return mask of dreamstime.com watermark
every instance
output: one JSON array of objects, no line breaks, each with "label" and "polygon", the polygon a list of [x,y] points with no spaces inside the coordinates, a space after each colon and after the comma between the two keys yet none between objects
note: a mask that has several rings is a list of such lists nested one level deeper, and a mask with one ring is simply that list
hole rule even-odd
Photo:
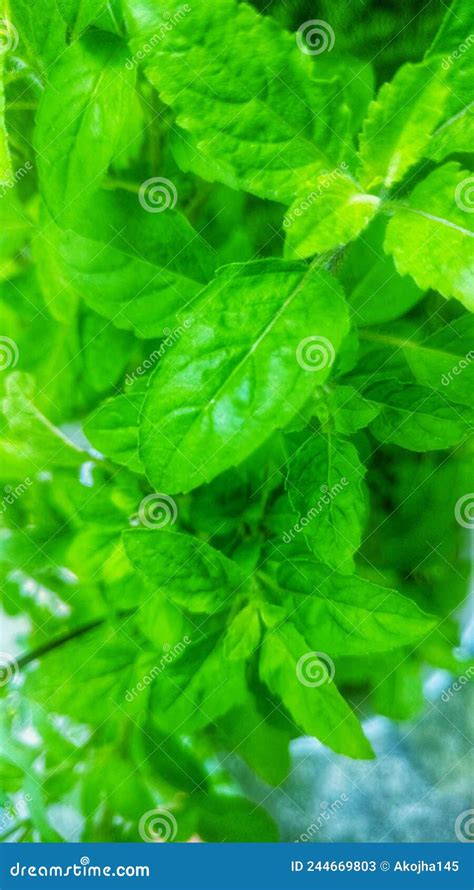
[{"label": "dreamstime.com watermark", "polygon": [[335,674],[335,664],[327,653],[315,651],[310,651],[301,656],[296,665],[296,675],[299,682],[308,687],[318,687],[328,683],[332,682]]},{"label": "dreamstime.com watermark", "polygon": [[154,49],[173,28],[183,20],[191,10],[191,6],[187,3],[182,6],[173,14],[165,10],[162,15],[163,21],[155,32],[145,44],[131,57],[127,59],[125,66],[128,70],[132,70],[138,63],[146,59],[147,55]]},{"label": "dreamstime.com watermark", "polygon": [[285,214],[283,221],[283,227],[287,229],[291,227],[295,220],[303,216],[306,211],[317,201],[321,198],[324,194],[337,179],[345,175],[348,169],[348,164],[342,161],[337,167],[330,171],[324,170],[319,173],[317,180],[317,187],[307,194],[292,210]]},{"label": "dreamstime.com watermark", "polygon": [[178,657],[183,653],[186,648],[191,642],[191,638],[186,634],[182,640],[172,646],[168,643],[164,644],[163,648],[164,652],[158,663],[153,666],[150,670],[131,690],[127,690],[125,694],[125,698],[128,702],[132,702],[136,698],[138,694],[144,691],[162,671]]},{"label": "dreamstime.com watermark", "polygon": [[19,862],[10,867],[9,873],[13,877],[65,878],[116,877],[132,878],[137,877],[150,877],[150,868],[146,865],[117,865],[113,866],[105,865],[91,865],[89,857],[82,856],[79,863],[68,865],[23,865]]},{"label": "dreamstime.com watermark", "polygon": [[474,350],[471,350],[454,366],[446,373],[441,376],[440,381],[443,386],[448,386],[452,382],[454,377],[458,377],[470,364],[474,359]]},{"label": "dreamstime.com watermark", "polygon": [[333,28],[328,22],[318,19],[312,19],[304,22],[298,29],[296,33],[296,42],[298,47],[301,52],[307,55],[318,55],[332,50],[335,42],[335,34]]},{"label": "dreamstime.com watermark", "polygon": [[0,187],[0,198],[4,197],[8,191],[12,189],[33,169],[33,165],[30,161],[26,161],[24,165],[20,167],[7,179],[1,182]]},{"label": "dreamstime.com watermark", "polygon": [[459,691],[467,684],[474,675],[474,665],[470,665],[466,670],[464,674],[460,675],[447,689],[442,692],[441,699],[443,702],[447,702]]},{"label": "dreamstime.com watermark", "polygon": [[0,832],[4,832],[10,828],[12,824],[21,820],[29,815],[28,803],[32,802],[32,796],[28,793],[18,799],[9,801],[0,808]]},{"label": "dreamstime.com watermark", "polygon": [[5,513],[10,506],[23,494],[32,483],[32,480],[28,477],[26,477],[23,482],[19,483],[15,488],[7,484],[4,488],[5,493],[0,502],[0,514]]},{"label": "dreamstime.com watermark", "polygon": [[155,492],[146,496],[140,503],[137,516],[132,518],[132,524],[140,524],[151,529],[159,529],[175,523],[178,516],[178,510],[177,505],[173,498],[162,492]]},{"label": "dreamstime.com watermark", "polygon": [[163,330],[163,339],[158,348],[154,350],[140,365],[125,377],[125,386],[129,386],[138,378],[143,376],[154,367],[156,363],[174,343],[176,343],[184,333],[191,325],[191,320],[185,319],[182,325],[178,325],[172,332],[168,327]]},{"label": "dreamstime.com watermark", "polygon": [[329,339],[320,335],[311,335],[299,341],[296,351],[296,359],[301,368],[306,371],[315,372],[323,369],[327,367],[331,367],[335,360],[335,350],[333,345]]},{"label": "dreamstime.com watermark", "polygon": [[286,544],[290,543],[295,539],[295,535],[299,534],[328,506],[331,502],[349,483],[346,477],[341,477],[341,479],[330,488],[326,485],[321,485],[320,489],[322,494],[314,506],[310,508],[307,513],[298,520],[289,531],[285,531],[282,537],[282,542]]},{"label": "dreamstime.com watermark", "polygon": [[153,213],[160,213],[175,207],[178,199],[178,193],[176,187],[172,181],[164,177],[158,177],[154,176],[146,180],[141,184],[138,195],[138,199],[141,206],[146,212]]},{"label": "dreamstime.com watermark", "polygon": [[295,839],[295,842],[310,842],[314,837],[334,815],[342,809],[345,803],[349,800],[349,796],[344,791],[340,796],[330,804],[326,801],[321,801],[320,806],[321,813],[317,817],[299,837]]},{"label": "dreamstime.com watermark", "polygon": [[464,528],[471,530],[474,529],[474,492],[470,492],[460,497],[455,504],[454,513],[457,523]]},{"label": "dreamstime.com watermark", "polygon": [[14,368],[18,362],[20,355],[19,349],[15,341],[6,336],[2,335],[0,338],[0,372],[10,368]]},{"label": "dreamstime.com watermark", "polygon": [[17,30],[13,24],[8,19],[2,18],[0,20],[0,55],[3,55],[11,51],[15,51],[19,43],[19,35]]},{"label": "dreamstime.com watermark", "polygon": [[456,204],[460,210],[466,213],[474,213],[474,176],[469,176],[459,182],[455,190],[454,196]]},{"label": "dreamstime.com watermark", "polygon": [[143,841],[150,843],[155,843],[172,842],[176,836],[178,831],[178,825],[175,816],[167,809],[163,807],[158,807],[148,811],[141,816],[138,827],[139,833]]},{"label": "dreamstime.com watermark", "polygon": [[474,34],[470,34],[466,39],[466,40],[459,44],[458,48],[454,50],[449,56],[443,58],[441,64],[442,70],[447,70],[469,50],[474,45]]}]

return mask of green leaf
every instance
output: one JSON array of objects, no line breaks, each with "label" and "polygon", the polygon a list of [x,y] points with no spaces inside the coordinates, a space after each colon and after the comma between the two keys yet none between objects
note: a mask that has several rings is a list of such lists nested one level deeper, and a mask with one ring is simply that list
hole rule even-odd
[{"label": "green leaf", "polygon": [[474,339],[474,316],[466,314],[450,322],[449,326],[442,327],[424,336],[417,326],[412,335],[402,336],[403,332],[391,329],[363,333],[363,338],[402,352],[417,382],[438,391],[447,400],[469,406],[473,406],[474,378],[474,353],[472,346]]},{"label": "green leaf", "polygon": [[[316,385],[324,381],[330,372],[332,350],[337,350],[347,329],[345,304],[337,282],[323,271],[309,270],[301,264],[273,260],[226,267],[203,293],[191,317],[190,327],[169,355],[165,355],[151,382],[145,402],[140,429],[141,457],[152,485],[170,492],[188,491],[245,459],[277,428],[285,425],[304,403]],[[298,353],[307,338],[324,347],[315,367]]]},{"label": "green leaf", "polygon": [[388,226],[384,249],[392,254],[399,274],[411,274],[421,289],[436,288],[446,298],[456,297],[469,309],[474,310],[474,252],[472,248],[474,231],[469,200],[469,190],[472,186],[472,177],[456,163],[450,163],[434,171],[423,181],[417,185],[405,203],[398,207]]},{"label": "green leaf", "polygon": [[348,576],[332,571],[307,556],[285,561],[278,568],[276,579],[279,590],[285,594],[290,594],[291,598],[287,605],[293,613],[293,619],[310,644],[327,652],[331,657],[360,656],[394,649],[420,639],[428,634],[435,624],[435,619],[424,612],[411,600],[393,590],[370,581],[357,575]]},{"label": "green leaf", "polygon": [[133,330],[140,338],[160,337],[173,333],[178,338],[183,330],[177,323],[177,312],[183,311],[212,275],[214,261],[211,249],[179,212],[169,209],[162,213],[146,213],[136,198],[123,191],[111,193],[102,190],[76,216],[74,231],[64,231],[50,221],[44,229],[46,257],[53,279],[59,275],[58,285],[63,289],[63,281],[96,312],[112,320],[117,327]]},{"label": "green leaf", "polygon": [[[240,592],[245,579],[237,565],[209,545],[188,535],[171,532],[135,529],[124,532],[125,551],[133,566],[175,603],[191,612],[208,613],[231,607],[232,597]],[[170,511],[171,521],[173,517],[172,509],[177,510],[174,502],[170,505],[164,497],[156,494],[156,508]],[[150,521],[164,521],[155,515]]]},{"label": "green leaf", "polygon": [[365,468],[361,463],[356,449],[352,444],[327,430],[313,434],[296,452],[289,461],[286,485],[290,501],[299,518],[299,525],[310,547],[318,558],[334,568],[344,572],[353,571],[353,555],[360,545],[367,512],[367,498],[364,482]]},{"label": "green leaf", "polygon": [[124,393],[109,399],[101,403],[86,420],[84,424],[84,432],[93,446],[117,463],[123,464],[136,473],[142,473],[143,469],[138,452],[138,424],[139,412],[144,399],[145,388],[135,386]]},{"label": "green leaf", "polygon": [[295,38],[283,30],[271,16],[260,15],[249,5],[229,0],[202,0],[184,13],[182,4],[168,3],[165,10],[172,18],[181,13],[175,27],[166,29],[153,1],[129,2],[133,51],[140,52],[145,44],[150,50],[143,54],[146,73],[165,103],[174,109],[178,127],[175,148],[180,165],[211,181],[218,180],[234,188],[242,188],[261,197],[288,202],[302,190],[311,190],[318,172],[328,165],[328,156],[336,164],[343,151],[348,120],[337,81],[316,81],[312,79],[311,60],[297,48]]},{"label": "green leaf", "polygon": [[239,756],[265,781],[272,785],[279,785],[284,781],[290,770],[289,742],[291,737],[289,732],[273,725],[258,711],[251,697],[248,696],[244,706],[233,709],[218,720],[218,737],[233,751]]},{"label": "green leaf", "polygon": [[337,432],[343,435],[349,436],[361,429],[365,428],[376,417],[381,407],[365,398],[351,385],[338,385],[330,395],[328,399],[329,412]]},{"label": "green leaf", "polygon": [[198,833],[206,841],[211,843],[250,842],[275,842],[279,840],[279,833],[277,827],[267,812],[261,807],[244,798],[230,795],[209,795],[201,807],[198,823]]},{"label": "green leaf", "polygon": [[472,26],[472,6],[469,0],[452,0],[443,18],[439,28],[426,54],[428,58],[443,53],[448,53],[453,50],[459,50],[460,46],[468,35]]},{"label": "green leaf", "polygon": [[[8,141],[8,136],[5,121],[5,107],[4,82],[4,74],[5,56],[3,52],[0,56],[0,187],[11,180],[12,176],[12,170],[11,159]],[[4,193],[1,197],[3,205]],[[2,188],[2,193],[5,191]]]},{"label": "green leaf", "polygon": [[73,38],[77,37],[86,28],[96,19],[105,8],[107,4],[107,0],[56,0],[59,9],[62,17],[67,24]]},{"label": "green leaf", "polygon": [[383,249],[386,227],[386,220],[380,216],[375,218],[358,240],[349,245],[345,253],[339,276],[346,293],[355,325],[361,326],[384,323],[402,315],[411,309],[422,298],[422,292],[411,278],[406,276],[402,278],[397,272],[392,257],[387,255]]},{"label": "green leaf", "polygon": [[366,193],[355,181],[339,174],[323,192],[316,190],[305,196],[303,200],[296,199],[285,216],[284,223],[286,230],[285,253],[289,258],[303,258],[335,248],[352,240],[365,228],[377,212],[380,204],[380,198]]},{"label": "green leaf", "polygon": [[297,725],[307,734],[316,736],[319,740],[338,753],[355,758],[372,758],[373,754],[371,747],[364,735],[358,720],[338,691],[333,681],[328,677],[318,685],[307,685],[298,678],[297,667],[306,656],[314,656],[314,653],[308,653],[308,646],[304,639],[292,624],[284,623],[278,628],[267,633],[262,645],[260,665],[260,676],[269,688],[283,703]]},{"label": "green leaf", "polygon": [[[52,217],[60,215],[63,220],[73,220],[77,202],[86,198],[100,187],[103,177],[120,145],[127,106],[132,100],[134,89],[134,72],[126,68],[126,47],[119,39],[109,34],[96,32],[89,34],[69,47],[62,55],[52,72],[41,100],[37,115],[35,142],[42,193]],[[62,102],[56,101],[59,94]]]},{"label": "green leaf", "polygon": [[439,70],[432,70],[429,64],[407,64],[398,70],[393,80],[382,86],[376,99],[370,106],[360,139],[360,160],[359,178],[365,189],[371,189],[378,185],[388,188],[400,181],[411,167],[422,158],[433,131],[441,117],[448,92],[442,81]]},{"label": "green leaf", "polygon": [[26,51],[32,62],[37,67],[46,75],[50,67],[62,54],[66,45],[66,26],[57,4],[41,3],[33,5],[27,0],[9,0],[8,4],[14,22],[21,35],[20,44],[20,50]]},{"label": "green leaf", "polygon": [[472,412],[463,406],[450,404],[441,394],[421,386],[400,386],[395,382],[386,381],[382,383],[376,383],[364,390],[364,396],[380,404],[381,411],[371,424],[370,428],[375,437],[385,443],[391,442],[411,451],[427,451],[448,448],[458,444],[466,439],[472,426]]},{"label": "green leaf", "polygon": [[248,694],[245,681],[243,661],[229,661],[225,659],[223,648],[223,637],[219,634],[213,634],[188,645],[181,656],[170,663],[159,675],[150,692],[150,707],[159,726],[174,732],[186,733],[200,729],[212,724],[233,707],[245,702]]}]

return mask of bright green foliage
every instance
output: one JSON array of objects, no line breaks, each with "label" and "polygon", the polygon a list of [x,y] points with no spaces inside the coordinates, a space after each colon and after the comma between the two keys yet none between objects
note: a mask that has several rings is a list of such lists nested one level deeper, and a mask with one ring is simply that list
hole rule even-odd
[{"label": "bright green foliage", "polygon": [[[325,50],[304,41],[309,5],[205,0],[188,4],[158,0],[9,0],[5,51],[0,51],[0,559],[8,664],[1,678],[5,743],[2,768],[7,796],[31,794],[30,808],[5,834],[23,841],[140,841],[142,815],[163,806],[177,824],[172,840],[274,841],[279,833],[265,806],[270,786],[284,783],[291,769],[291,741],[309,733],[338,756],[371,759],[370,715],[407,719],[421,710],[427,666],[460,673],[458,616],[470,573],[463,538],[469,515],[474,378],[472,238],[472,3],[456,0],[443,19],[438,3],[411,9],[420,31],[380,0],[333,9]],[[265,784],[260,804],[242,794],[240,761]]]},{"label": "bright green foliage", "polygon": [[294,263],[274,260],[224,268],[202,293],[190,320],[189,327],[173,350],[164,357],[150,385],[144,405],[141,426],[141,456],[151,481],[171,492],[186,492],[245,459],[277,428],[284,426],[302,406],[318,382],[323,382],[330,370],[328,361],[318,371],[297,361],[297,350],[308,331],[316,331],[337,350],[348,329],[346,308],[338,283],[325,272]]},{"label": "bright green foliage", "polygon": [[410,273],[421,289],[434,288],[447,298],[456,297],[470,310],[474,309],[474,225],[472,221],[469,190],[469,182],[472,191],[472,177],[456,164],[450,163],[434,171],[414,189],[406,205],[397,209],[387,229],[386,248],[393,255],[396,267],[400,274]]}]

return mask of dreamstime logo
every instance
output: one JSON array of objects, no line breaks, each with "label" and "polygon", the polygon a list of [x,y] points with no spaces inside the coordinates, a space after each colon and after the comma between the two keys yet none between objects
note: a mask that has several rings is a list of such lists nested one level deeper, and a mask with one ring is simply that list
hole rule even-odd
[{"label": "dreamstime logo", "polygon": [[6,652],[0,652],[0,687],[6,686],[8,684],[19,674],[19,666],[15,658],[10,654]]},{"label": "dreamstime logo", "polygon": [[322,336],[312,335],[300,341],[296,350],[296,357],[299,365],[306,371],[315,372],[323,369],[327,367],[331,367],[335,359],[335,351],[331,342],[326,338]]},{"label": "dreamstime logo", "polygon": [[9,368],[14,368],[19,360],[19,350],[17,345],[14,340],[6,336],[0,336],[0,371],[3,371]]},{"label": "dreamstime logo", "polygon": [[17,47],[19,42],[19,35],[17,29],[9,20],[1,18],[0,21],[0,56],[10,51],[14,51]]},{"label": "dreamstime logo", "polygon": [[160,529],[167,525],[173,525],[177,519],[178,511],[175,501],[169,496],[161,492],[154,492],[143,499],[140,504],[138,512],[138,517],[142,525],[152,529]]},{"label": "dreamstime logo", "polygon": [[463,212],[474,213],[474,176],[470,176],[461,181],[457,186],[455,192],[455,201],[457,205]]},{"label": "dreamstime logo", "polygon": [[31,477],[26,477],[24,482],[20,483],[14,488],[8,484],[4,488],[5,494],[0,501],[0,513],[6,512],[7,508],[13,504],[27,489],[32,483]]},{"label": "dreamstime logo", "polygon": [[163,177],[151,177],[143,182],[140,187],[138,196],[140,205],[148,212],[153,213],[159,213],[175,207],[177,202],[178,196],[177,189],[172,181]]},{"label": "dreamstime logo", "polygon": [[162,15],[163,20],[156,31],[151,37],[132,57],[127,59],[125,67],[129,70],[131,70],[150,53],[175,26],[180,23],[185,16],[191,11],[191,6],[186,3],[176,11],[173,15],[168,11],[164,11]]},{"label": "dreamstime logo", "polygon": [[474,665],[469,665],[464,674],[460,675],[447,689],[443,691],[441,698],[443,702],[448,702],[453,697],[455,693],[461,690],[469,681],[474,674]]},{"label": "dreamstime logo", "polygon": [[168,643],[163,644],[163,655],[160,659],[159,663],[154,665],[147,674],[143,676],[141,680],[130,690],[127,689],[125,696],[126,702],[132,702],[140,692],[144,691],[162,671],[178,657],[183,653],[187,645],[191,644],[191,638],[186,634],[182,640],[172,646]]},{"label": "dreamstime logo", "polygon": [[298,520],[289,531],[285,531],[282,538],[283,543],[288,544],[294,539],[295,534],[301,533],[310,523],[314,519],[323,511],[325,507],[329,506],[331,502],[349,483],[346,477],[341,477],[340,480],[329,488],[325,483],[319,487],[322,494],[314,506],[309,509],[307,513]]},{"label": "dreamstime logo", "polygon": [[322,828],[327,821],[340,810],[349,799],[348,795],[344,791],[340,797],[335,800],[330,804],[326,801],[321,801],[320,806],[320,813],[314,822],[297,838],[295,842],[306,842],[311,841],[312,837]]},{"label": "dreamstime logo", "polygon": [[464,357],[460,359],[459,363],[451,368],[451,370],[441,376],[441,384],[444,386],[448,386],[452,382],[453,378],[459,376],[465,368],[467,368],[474,359],[474,350],[470,350]]},{"label": "dreamstime logo", "polygon": [[0,197],[4,197],[8,190],[13,189],[17,183],[21,181],[27,173],[33,170],[33,165],[30,161],[26,161],[24,166],[20,167],[7,179],[3,181],[0,187]]},{"label": "dreamstime logo", "polygon": [[463,54],[469,50],[472,45],[474,41],[474,34],[470,34],[465,41],[459,44],[458,48],[453,51],[448,57],[443,58],[441,66],[445,71],[449,69],[454,62],[458,60]]},{"label": "dreamstime logo", "polygon": [[335,666],[331,658],[325,652],[308,652],[299,659],[296,666],[296,675],[299,682],[308,687],[318,687],[324,684],[332,682],[335,672]]},{"label": "dreamstime logo", "polygon": [[138,829],[142,840],[149,843],[172,842],[176,836],[178,829],[177,820],[169,810],[159,807],[145,813],[140,819]]},{"label": "dreamstime logo", "polygon": [[154,350],[148,357],[144,359],[143,363],[130,373],[128,373],[125,379],[125,385],[131,385],[137,377],[145,375],[173,344],[177,342],[184,333],[191,325],[191,321],[187,319],[183,321],[183,325],[179,325],[173,330],[166,328],[163,329],[163,339],[158,348]]},{"label": "dreamstime logo", "polygon": [[474,529],[474,492],[466,494],[459,498],[456,503],[454,512],[456,520],[460,526],[469,529]]},{"label": "dreamstime logo", "polygon": [[23,796],[15,800],[8,801],[0,808],[0,830],[3,831],[9,827],[14,822],[28,815],[28,805],[32,800],[32,796],[28,793]]},{"label": "dreamstime logo", "polygon": [[457,816],[454,827],[455,834],[459,841],[464,842],[472,842],[474,839],[474,809],[471,809],[464,811]]},{"label": "dreamstime logo", "polygon": [[301,52],[307,55],[319,55],[326,51],[330,52],[334,46],[335,40],[335,36],[334,31],[330,24],[323,20],[313,19],[305,22],[300,26],[296,34],[296,43]]},{"label": "dreamstime logo", "polygon": [[288,230],[297,218],[302,217],[307,210],[324,194],[337,179],[344,176],[348,169],[348,164],[343,161],[337,167],[332,170],[321,170],[317,177],[316,188],[306,194],[298,204],[285,214],[283,221],[283,227]]}]

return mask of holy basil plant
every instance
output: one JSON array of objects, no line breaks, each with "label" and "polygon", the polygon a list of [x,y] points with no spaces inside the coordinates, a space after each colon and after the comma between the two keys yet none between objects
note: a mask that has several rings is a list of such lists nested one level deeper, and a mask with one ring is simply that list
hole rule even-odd
[{"label": "holy basil plant", "polygon": [[374,712],[403,721],[423,706],[423,681],[432,666],[459,674],[459,611],[469,576],[464,535],[473,522],[469,475],[474,383],[473,188],[472,3],[456,0],[443,18],[436,3],[420,11],[415,1],[394,13],[377,0],[344,9],[317,3],[334,20],[308,19],[304,2],[245,3],[234,0],[56,0],[9,0],[1,22],[0,99],[1,505],[5,635],[2,669],[5,801],[14,815],[0,827],[3,837],[22,840],[141,840],[272,841],[280,836],[264,802],[291,772],[290,742],[311,735],[337,757],[368,759],[376,755],[363,726]]}]

